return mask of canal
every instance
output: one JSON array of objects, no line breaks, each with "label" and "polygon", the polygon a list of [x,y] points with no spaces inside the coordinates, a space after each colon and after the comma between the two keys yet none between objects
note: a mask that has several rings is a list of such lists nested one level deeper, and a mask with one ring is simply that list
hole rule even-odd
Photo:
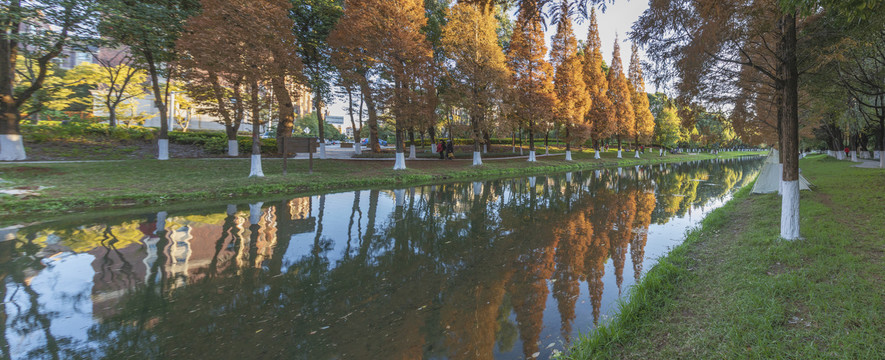
[{"label": "canal", "polygon": [[616,314],[618,300],[626,298],[632,285],[711,211],[727,202],[735,191],[754,179],[763,161],[757,157],[585,171],[542,176],[344,192],[261,202],[211,206],[196,204],[188,210],[147,212],[139,215],[89,217],[6,228],[0,243],[0,268],[3,276],[2,359],[81,358],[142,359],[191,358],[236,359],[269,358],[316,359],[545,359],[567,348],[571,340]]}]

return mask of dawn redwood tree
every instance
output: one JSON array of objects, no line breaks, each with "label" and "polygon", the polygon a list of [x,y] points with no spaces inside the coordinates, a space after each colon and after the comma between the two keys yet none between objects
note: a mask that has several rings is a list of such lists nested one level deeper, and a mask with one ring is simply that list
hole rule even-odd
[{"label": "dawn redwood tree", "polygon": [[101,18],[100,29],[102,35],[128,47],[137,63],[146,69],[151,80],[154,103],[159,112],[160,126],[158,137],[158,160],[169,160],[168,143],[168,134],[169,128],[167,103],[169,92],[161,90],[160,83],[161,76],[166,76],[167,90],[172,77],[171,64],[177,60],[178,55],[175,49],[175,43],[181,34],[185,20],[199,10],[199,0],[144,0],[140,1],[118,0],[101,0],[104,12]]},{"label": "dawn redwood tree", "polygon": [[587,92],[588,106],[585,116],[585,122],[590,127],[591,137],[594,142],[595,152],[595,158],[600,159],[600,140],[610,137],[615,132],[616,126],[612,113],[613,109],[612,104],[607,94],[608,90],[608,82],[603,71],[604,64],[601,52],[601,41],[599,36],[595,10],[591,10],[591,14],[587,40],[583,52],[583,64],[582,73]]},{"label": "dawn redwood tree", "polygon": [[455,105],[465,109],[469,117],[474,141],[474,152],[473,165],[482,165],[481,154],[481,144],[483,140],[483,130],[487,128],[491,113],[503,98],[503,92],[509,76],[502,48],[497,44],[496,21],[492,12],[483,10],[479,5],[460,3],[452,8],[448,22],[443,29],[442,46],[450,63],[447,73],[448,92]]},{"label": "dawn redwood tree", "polygon": [[590,130],[584,119],[590,104],[587,89],[584,81],[582,59],[578,52],[577,42],[574,34],[570,17],[570,9],[568,3],[564,0],[560,8],[560,17],[557,23],[557,31],[551,40],[551,63],[555,69],[554,86],[557,99],[554,118],[559,125],[563,127],[566,146],[566,161],[572,161],[571,144],[581,144],[589,138]]},{"label": "dawn redwood tree", "polygon": [[507,62],[512,74],[513,97],[512,102],[512,117],[528,132],[529,148],[529,162],[536,162],[534,143],[534,136],[536,132],[542,132],[546,129],[546,125],[551,119],[556,100],[553,83],[554,72],[552,66],[543,58],[547,52],[544,39],[543,25],[537,13],[524,9],[519,12],[507,55]]},{"label": "dawn redwood tree", "polygon": [[632,54],[628,74],[629,86],[634,113],[635,125],[636,145],[649,141],[653,136],[655,124],[653,116],[651,112],[648,96],[645,90],[645,83],[643,78],[641,61],[639,57],[637,47],[634,42],[632,49]]},{"label": "dawn redwood tree", "polygon": [[622,158],[622,136],[629,137],[635,135],[635,116],[628,81],[623,72],[623,68],[621,62],[617,37],[616,37],[613,50],[613,55],[612,64],[607,77],[608,87],[607,95],[612,105],[612,112],[613,120],[616,124],[615,133],[617,137],[618,147],[618,158]]},{"label": "dawn redwood tree", "polygon": [[[65,47],[87,45],[93,41],[93,30],[98,13],[98,4],[90,0],[52,0],[36,1],[8,0],[0,3],[0,64],[0,134],[0,161],[25,160],[26,156],[20,129],[21,113],[20,108],[44,85],[51,61],[59,56]],[[20,54],[36,63],[36,74],[27,87],[17,87],[15,68],[17,60]]]},{"label": "dawn redwood tree", "polygon": [[799,54],[806,44],[814,42],[811,38],[802,38],[803,46],[799,46],[799,22],[813,21],[814,17],[803,16],[798,10],[806,9],[809,13],[817,11],[823,6],[835,6],[833,1],[778,1],[774,0],[752,1],[677,0],[665,2],[652,2],[634,26],[631,35],[635,41],[648,48],[648,55],[663,67],[673,71],[663,76],[677,79],[681,97],[686,99],[709,98],[722,101],[719,94],[736,92],[733,85],[742,70],[747,68],[769,80],[774,89],[773,102],[776,106],[780,131],[779,141],[783,162],[781,224],[781,237],[792,240],[799,238],[799,213],[798,124],[800,56],[806,60],[814,58],[808,54]]}]

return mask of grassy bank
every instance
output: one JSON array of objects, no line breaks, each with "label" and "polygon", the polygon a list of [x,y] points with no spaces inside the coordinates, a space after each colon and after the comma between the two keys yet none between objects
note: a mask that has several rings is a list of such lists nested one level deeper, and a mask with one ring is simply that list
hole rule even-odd
[{"label": "grassy bank", "polygon": [[777,195],[751,195],[748,188],[741,190],[733,201],[710,214],[699,229],[690,233],[685,242],[660,261],[631,292],[631,296],[614,319],[578,341],[566,357],[572,359],[604,358],[617,359],[672,358],[836,358],[857,359],[880,358],[885,352],[885,296],[883,254],[885,247],[885,172],[879,169],[853,169],[849,163],[818,156],[801,161],[802,173],[817,186],[814,192],[801,192],[801,230],[804,240],[790,242],[779,239],[780,199]]},{"label": "grassy bank", "polygon": [[[604,153],[602,159],[594,160],[591,152],[575,153],[573,162],[565,162],[561,156],[541,157],[533,164],[522,159],[487,161],[483,166],[473,167],[469,161],[451,161],[429,160],[407,161],[408,170],[392,171],[393,161],[339,160],[314,160],[314,174],[308,174],[308,160],[289,160],[289,175],[282,176],[282,159],[267,159],[263,161],[264,178],[248,178],[250,163],[248,159],[173,159],[168,161],[138,160],[107,162],[18,164],[0,164],[0,187],[8,189],[22,188],[26,190],[42,187],[35,196],[18,196],[0,195],[0,222],[8,222],[34,215],[58,215],[87,209],[168,204],[176,202],[276,194],[299,194],[338,189],[347,189],[372,186],[403,185],[443,181],[466,180],[498,176],[542,174],[551,172],[588,169],[609,166],[685,161],[712,158],[710,154],[690,155],[669,155],[662,158],[652,154],[645,154],[643,159],[626,158],[617,160],[615,152]],[[749,153],[721,153],[719,157],[743,156]]]}]

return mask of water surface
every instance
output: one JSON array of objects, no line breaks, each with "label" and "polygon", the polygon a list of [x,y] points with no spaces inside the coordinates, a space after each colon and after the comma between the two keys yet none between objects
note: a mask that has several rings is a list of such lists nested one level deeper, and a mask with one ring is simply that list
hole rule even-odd
[{"label": "water surface", "polygon": [[762,162],[757,158],[634,167],[385,190],[366,190],[219,207],[193,206],[195,210],[48,223],[5,230],[7,240],[0,242],[0,273],[4,277],[1,350],[3,358],[202,358],[225,359],[264,358],[324,359],[503,359],[546,358],[566,348],[571,338],[615,314],[616,302],[646,271],[708,213],[730,199],[732,193],[755,177]]}]

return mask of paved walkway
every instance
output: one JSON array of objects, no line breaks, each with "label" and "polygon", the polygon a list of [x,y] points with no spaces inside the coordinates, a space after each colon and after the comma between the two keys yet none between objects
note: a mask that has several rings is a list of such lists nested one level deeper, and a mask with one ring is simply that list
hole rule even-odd
[{"label": "paved walkway", "polygon": [[[330,159],[356,161],[395,161],[395,157],[379,157],[353,158],[354,153],[352,148],[342,148],[338,145],[328,145],[326,148],[326,158]],[[30,161],[0,162],[0,165],[5,164],[51,164],[74,163],[90,163],[130,161],[123,159],[118,160],[54,160]],[[248,157],[233,157],[189,158],[177,158],[173,157],[171,159],[217,160],[246,160],[251,159]],[[528,158],[528,150],[525,155],[505,157],[483,157],[483,161],[526,159]],[[439,161],[438,157],[428,158],[421,157],[413,159],[406,158],[407,161]],[[309,155],[303,153],[289,159],[302,160],[309,159]],[[537,154],[536,157],[561,156],[565,156],[564,152],[554,154]],[[455,159],[454,161],[472,161],[472,157],[463,159]],[[314,160],[319,160],[319,154],[314,154]],[[391,149],[394,147],[383,147],[383,149]],[[265,160],[278,158],[264,158]],[[368,152],[364,148],[363,152]]]},{"label": "paved walkway", "polygon": [[874,160],[858,159],[859,164],[858,164],[853,167],[866,168],[880,168],[880,163],[878,160]]}]

